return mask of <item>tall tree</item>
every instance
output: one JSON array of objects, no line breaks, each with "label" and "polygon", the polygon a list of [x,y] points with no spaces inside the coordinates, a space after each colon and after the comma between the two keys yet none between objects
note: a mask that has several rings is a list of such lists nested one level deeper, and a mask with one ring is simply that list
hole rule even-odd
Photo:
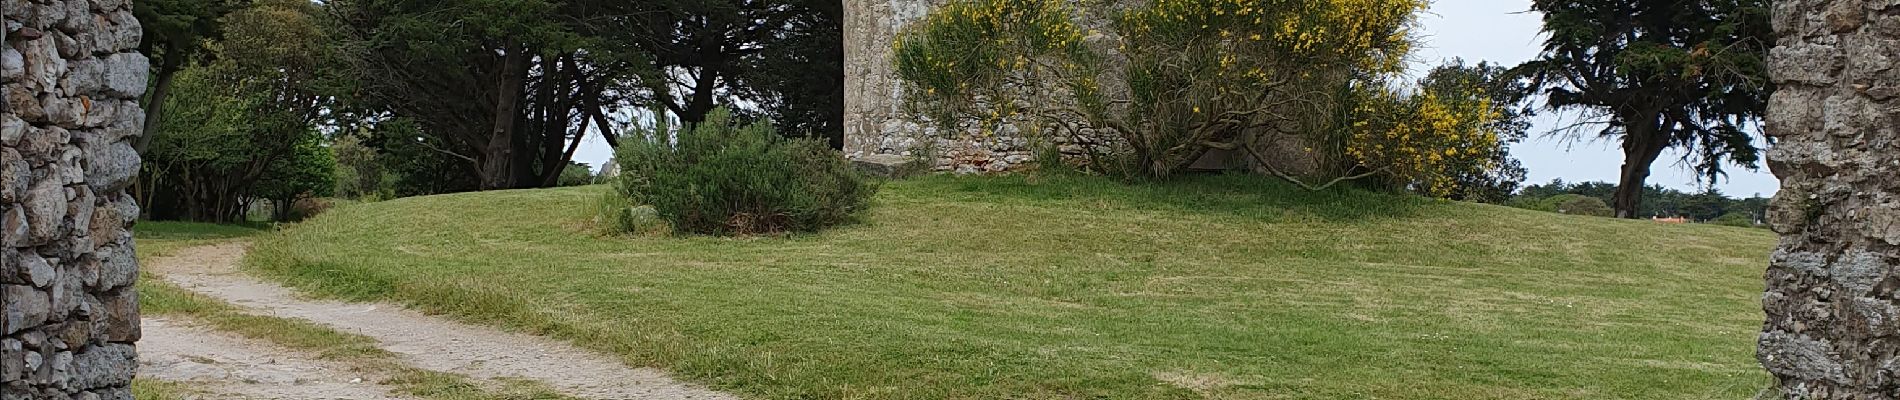
[{"label": "tall tree", "polygon": [[[143,107],[146,111],[143,132],[157,131],[165,102],[171,91],[177,74],[189,64],[213,54],[204,47],[222,36],[224,16],[234,10],[242,8],[245,2],[241,0],[143,0],[133,2],[133,10],[143,29],[141,52],[152,60],[154,85],[144,100]],[[153,135],[143,135],[133,146],[141,152],[148,147]]]},{"label": "tall tree", "polygon": [[1710,182],[1722,178],[1724,163],[1731,162],[1752,169],[1758,167],[1759,153],[1753,140],[1771,88],[1763,59],[1773,42],[1767,0],[1534,0],[1532,10],[1544,14],[1544,32],[1549,36],[1539,57],[1518,67],[1531,76],[1550,109],[1581,112],[1587,126],[1600,127],[1594,135],[1619,140],[1625,157],[1613,203],[1619,218],[1637,218],[1646,180],[1654,163],[1667,148],[1683,149],[1684,161]]},{"label": "tall tree", "polygon": [[833,149],[842,149],[843,143],[844,107],[843,2],[834,0],[794,0],[792,10],[799,13],[788,20],[777,45],[768,47],[763,54],[764,66],[756,69],[746,81],[768,94],[759,101],[782,133],[788,136],[825,138]]},{"label": "tall tree", "polygon": [[[166,99],[179,118],[164,120],[148,135],[154,138],[146,154],[145,190],[151,191],[149,204],[157,217],[223,222],[241,219],[250,200],[259,196],[260,183],[278,183],[301,180],[286,174],[304,172],[282,166],[307,164],[299,157],[328,157],[312,149],[319,136],[316,126],[331,98],[322,91],[329,71],[324,66],[329,46],[312,3],[300,0],[259,0],[256,4],[227,14],[220,23],[227,29],[222,40],[206,43],[206,50],[217,54],[216,62],[193,64],[181,70],[177,79],[181,97]],[[277,197],[295,196],[295,191],[328,189],[276,184]]]},{"label": "tall tree", "polygon": [[656,71],[663,71],[662,78],[648,82],[655,101],[684,122],[697,123],[716,107],[738,108],[775,119],[782,133],[792,136],[825,137],[841,147],[843,108],[842,2],[831,0],[675,0],[646,2],[624,37],[648,54]]},{"label": "tall tree", "polygon": [[617,42],[597,40],[601,33],[618,30],[640,2],[594,1],[555,2],[539,0],[460,0],[433,2],[390,0],[339,0],[328,3],[341,38],[342,58],[351,64],[361,108],[383,111],[416,122],[420,140],[413,143],[458,161],[458,167],[479,178],[481,189],[502,189],[553,185],[590,127],[608,128],[602,109],[623,96],[607,98],[640,67]]}]

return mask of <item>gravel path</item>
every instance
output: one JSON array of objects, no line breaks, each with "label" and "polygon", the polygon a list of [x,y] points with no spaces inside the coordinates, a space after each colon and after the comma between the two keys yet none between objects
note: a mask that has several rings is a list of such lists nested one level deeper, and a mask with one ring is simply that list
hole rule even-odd
[{"label": "gravel path", "polygon": [[[481,379],[504,378],[540,381],[564,394],[578,398],[608,400],[632,399],[681,400],[737,399],[735,396],[676,381],[662,371],[649,368],[632,368],[616,360],[551,339],[451,321],[387,304],[346,303],[302,298],[281,286],[261,281],[239,273],[236,266],[247,248],[245,244],[235,243],[188,248],[146,266],[166,280],[193,291],[222,300],[261,314],[308,320],[341,331],[364,335],[378,340],[383,348],[397,354],[408,364],[418,368],[462,374]],[[180,340],[148,333],[141,342],[142,349],[161,341]]]},{"label": "gravel path", "polygon": [[194,326],[186,322],[159,318],[147,318],[142,321],[143,340],[139,344],[140,376],[165,381],[189,383],[190,388],[207,392],[206,398],[275,399],[298,400],[361,399],[390,400],[407,398],[390,395],[388,388],[374,384],[376,380],[352,372],[349,366],[315,359],[295,352],[225,333]]}]

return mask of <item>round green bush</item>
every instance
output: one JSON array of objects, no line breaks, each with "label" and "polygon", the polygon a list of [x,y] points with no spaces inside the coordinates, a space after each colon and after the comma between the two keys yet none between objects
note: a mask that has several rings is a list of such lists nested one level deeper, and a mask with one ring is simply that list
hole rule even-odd
[{"label": "round green bush", "polygon": [[783,138],[768,122],[738,125],[729,112],[719,109],[698,125],[672,133],[663,125],[624,140],[616,158],[622,173],[616,180],[616,190],[635,205],[651,206],[675,231],[715,235],[749,235],[813,231],[851,221],[856,214],[867,208],[876,187],[840,154],[817,140]]},{"label": "round green bush", "polygon": [[1614,216],[1614,209],[1601,199],[1594,197],[1572,194],[1565,194],[1551,197],[1547,201],[1554,205],[1554,211],[1566,214],[1605,217]]}]

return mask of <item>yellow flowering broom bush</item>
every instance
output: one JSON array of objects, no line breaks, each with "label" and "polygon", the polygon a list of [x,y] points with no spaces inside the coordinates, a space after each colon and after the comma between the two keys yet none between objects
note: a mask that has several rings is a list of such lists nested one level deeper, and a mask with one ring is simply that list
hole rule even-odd
[{"label": "yellow flowering broom bush", "polygon": [[1393,182],[1406,186],[1420,194],[1437,197],[1452,196],[1459,188],[1459,177],[1481,173],[1497,167],[1495,160],[1504,149],[1492,122],[1502,117],[1489,99],[1473,96],[1442,96],[1438,93],[1426,92],[1408,96],[1379,89],[1361,104],[1355,113],[1360,119],[1354,122],[1345,146],[1345,154],[1361,168],[1375,168]]}]

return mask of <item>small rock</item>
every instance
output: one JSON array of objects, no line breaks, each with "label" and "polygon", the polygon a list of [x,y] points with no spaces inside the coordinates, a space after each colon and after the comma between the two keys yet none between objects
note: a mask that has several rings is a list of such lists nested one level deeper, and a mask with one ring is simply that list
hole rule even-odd
[{"label": "small rock", "polygon": [[20,272],[24,274],[26,279],[35,287],[45,288],[55,279],[55,270],[46,260],[33,252],[29,251],[20,253],[18,260],[21,264]]},{"label": "small rock", "polygon": [[0,317],[0,334],[9,335],[29,328],[38,326],[47,320],[50,302],[46,294],[30,286],[20,285],[0,285],[0,295],[4,295],[5,303],[4,317]]},{"label": "small rock", "polygon": [[149,73],[149,60],[143,54],[135,53],[115,53],[105,59],[104,81],[108,94],[122,98],[136,98],[144,94],[147,87],[147,80]]},{"label": "small rock", "polygon": [[30,226],[28,243],[37,244],[44,244],[59,238],[63,232],[61,228],[68,208],[65,188],[56,179],[44,179],[34,185],[27,194],[22,208],[26,211],[26,221]]},{"label": "small rock", "polygon": [[86,177],[87,183],[94,193],[117,193],[130,185],[140,169],[140,158],[129,142],[121,141],[103,143],[95,141],[87,141],[83,147],[87,155]]}]

